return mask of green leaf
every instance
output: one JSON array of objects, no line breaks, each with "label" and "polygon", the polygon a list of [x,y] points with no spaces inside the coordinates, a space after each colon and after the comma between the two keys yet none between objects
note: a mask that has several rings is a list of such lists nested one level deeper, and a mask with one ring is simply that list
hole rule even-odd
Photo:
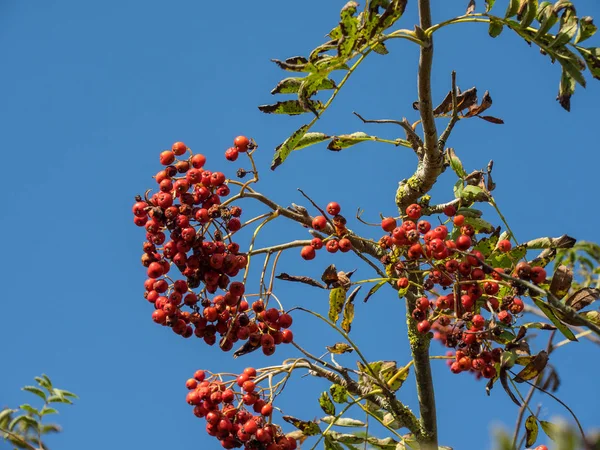
[{"label": "green leaf", "polygon": [[354,351],[353,347],[346,343],[340,343],[342,342],[338,343],[337,343],[332,346],[326,346],[327,350],[331,353],[335,354],[339,354],[350,353]]},{"label": "green leaf", "polygon": [[540,4],[538,8],[537,20],[540,22],[540,27],[532,39],[537,40],[546,34],[559,20],[557,12],[554,11],[553,5],[549,2],[545,1]]},{"label": "green leaf", "polygon": [[503,22],[493,17],[490,17],[490,22],[488,30],[488,34],[493,38],[497,37],[502,33],[504,26]]},{"label": "green leaf", "polygon": [[58,412],[56,409],[45,406],[44,406],[40,412],[40,415],[43,416],[51,414],[58,414]]},{"label": "green leaf", "polygon": [[452,169],[456,174],[459,178],[464,179],[467,175],[462,163],[452,148],[448,148],[446,153],[449,162]]},{"label": "green leaf", "polygon": [[338,56],[341,58],[346,58],[350,56],[354,49],[358,35],[358,18],[353,16],[357,12],[358,3],[354,1],[350,1],[342,8],[340,16],[341,16],[341,20],[339,24],[342,35],[338,42]]},{"label": "green leaf", "polygon": [[342,322],[341,327],[346,333],[349,333],[351,329],[351,325],[354,319],[354,300],[357,294],[362,287],[363,286],[357,286],[350,294],[347,299],[344,306],[343,313],[343,318]]},{"label": "green leaf", "polygon": [[45,378],[41,377],[34,377],[35,381],[42,387],[45,388],[50,391],[52,390],[52,386]]},{"label": "green leaf", "polygon": [[559,93],[557,99],[562,107],[567,111],[570,111],[570,100],[575,91],[575,87],[576,85],[574,79],[563,66],[561,80],[559,87]]},{"label": "green leaf", "polygon": [[559,427],[557,425],[547,421],[539,420],[540,424],[544,432],[550,439],[555,440],[560,431]]},{"label": "green leaf", "polygon": [[512,248],[508,253],[498,252],[494,252],[491,256],[493,263],[491,264],[495,267],[498,267],[506,269],[512,267],[514,261],[517,261],[521,259],[526,255],[527,251],[527,247],[524,245],[520,245]]},{"label": "green leaf", "polygon": [[520,8],[519,15],[521,18],[520,27],[524,29],[529,27],[535,18],[538,10],[538,0],[527,0],[522,4],[522,8]]},{"label": "green leaf", "polygon": [[[287,100],[271,104],[258,106],[258,108],[261,112],[269,114],[275,114],[298,115],[310,112],[310,110],[304,108],[299,100]],[[307,104],[316,111],[323,109],[323,105],[321,101],[307,100]]]},{"label": "green leaf", "polygon": [[273,170],[283,163],[309,129],[309,125],[303,125],[281,144],[275,149],[275,155],[271,165],[271,170]]},{"label": "green leaf", "polygon": [[509,18],[515,16],[518,12],[520,4],[519,0],[509,0],[509,2],[506,13],[505,14],[505,18]]},{"label": "green leaf", "polygon": [[346,297],[347,290],[342,287],[338,287],[330,290],[329,301],[329,308],[328,317],[333,323],[337,323],[339,316],[342,311]]},{"label": "green leaf", "polygon": [[293,150],[299,150],[307,147],[313,145],[320,143],[330,138],[330,136],[320,132],[309,132],[304,135],[298,142]]},{"label": "green leaf", "polygon": [[464,187],[464,183],[462,179],[460,180],[458,180],[455,184],[453,190],[455,198],[461,198],[463,193]]},{"label": "green leaf", "polygon": [[53,391],[54,394],[65,397],[78,398],[75,394],[69,391],[62,389],[56,389],[56,387]]},{"label": "green leaf", "polygon": [[490,12],[494,5],[496,0],[485,0],[486,8],[486,13]]},{"label": "green leaf", "polygon": [[600,48],[584,48],[577,46],[577,49],[584,59],[588,69],[592,75],[596,79],[600,79]]},{"label": "green leaf", "polygon": [[[6,408],[0,411],[0,424],[5,420],[10,417],[13,413],[17,411],[18,410]],[[1,428],[1,424],[0,426]]]},{"label": "green leaf", "polygon": [[321,421],[325,423],[330,424],[334,421],[336,426],[344,427],[361,428],[367,427],[365,423],[359,420],[351,418],[336,418],[332,416],[322,417]]},{"label": "green leaf", "polygon": [[319,398],[319,404],[322,410],[327,414],[331,416],[335,415],[335,407],[327,391],[323,391]]},{"label": "green leaf", "polygon": [[554,312],[551,306],[544,302],[540,299],[535,297],[531,297],[533,301],[536,305],[544,314],[561,332],[566,338],[572,341],[577,341],[576,337],[570,329],[563,323],[559,319]]},{"label": "green leaf", "polygon": [[410,366],[397,368],[395,362],[392,370],[381,371],[380,374],[383,379],[386,383],[392,392],[397,391],[401,387],[408,377],[410,372]]},{"label": "green leaf", "polygon": [[291,424],[302,432],[306,436],[311,436],[321,434],[321,430],[317,423],[313,421],[303,421],[294,417],[290,416],[282,416],[283,420]]},{"label": "green leaf", "polygon": [[275,63],[282,69],[287,71],[296,72],[306,72],[309,66],[308,61],[305,57],[298,56],[289,58],[284,61],[273,59],[271,60]]},{"label": "green leaf", "polygon": [[[272,95],[279,94],[297,94],[304,78],[290,77],[292,78],[286,78],[280,81],[277,85],[271,92]],[[317,85],[316,90],[328,90],[335,89],[336,85],[334,81],[330,79],[326,78],[320,78],[320,81]]]},{"label": "green leaf", "polygon": [[332,398],[334,402],[341,404],[347,402],[347,392],[346,388],[338,384],[332,384],[330,388],[330,393]]},{"label": "green leaf", "polygon": [[20,409],[25,411],[33,415],[40,415],[40,412],[35,408],[28,404],[24,404],[19,406]]},{"label": "green leaf", "polygon": [[59,425],[55,424],[47,424],[43,426],[42,427],[41,432],[43,433],[41,434],[56,433],[57,433],[61,431],[61,427]]},{"label": "green leaf", "polygon": [[386,55],[390,52],[387,49],[387,48],[384,43],[377,43],[376,45],[372,46],[372,50],[377,53],[381,55]]},{"label": "green leaf", "polygon": [[366,302],[367,302],[370,297],[378,291],[381,287],[387,283],[387,280],[382,280],[373,286],[369,291],[363,301]]},{"label": "green leaf", "polygon": [[344,450],[340,443],[335,442],[331,437],[330,437],[326,435],[324,441],[324,450]]},{"label": "green leaf", "polygon": [[588,16],[579,19],[579,27],[575,39],[574,43],[577,44],[586,40],[594,35],[597,31],[597,26],[593,22],[593,18]]},{"label": "green leaf", "polygon": [[493,233],[494,229],[493,225],[486,221],[480,218],[465,217],[465,223],[471,225],[475,229],[476,233],[482,233],[489,234]]},{"label": "green leaf", "polygon": [[488,196],[479,186],[468,185],[463,188],[461,196],[462,199],[469,203],[477,201],[488,201]]},{"label": "green leaf", "polygon": [[34,386],[26,386],[22,388],[22,390],[30,392],[40,397],[44,400],[46,400],[47,397],[45,392],[42,390]]},{"label": "green leaf", "polygon": [[596,311],[589,311],[585,312],[579,313],[579,316],[599,326],[600,326],[600,312]]},{"label": "green leaf", "polygon": [[535,443],[537,439],[538,433],[538,423],[536,418],[534,415],[530,415],[525,421],[526,437],[526,447],[532,447]]},{"label": "green leaf", "polygon": [[26,424],[27,427],[37,427],[39,423],[36,419],[30,416],[25,415],[21,415],[13,419],[10,423],[8,427],[10,431],[14,430],[17,425],[22,422]]},{"label": "green leaf", "polygon": [[345,135],[333,136],[331,141],[327,148],[333,151],[339,151],[362,142],[374,140],[374,137],[367,134],[363,132],[357,132]]},{"label": "green leaf", "polygon": [[47,402],[50,403],[61,403],[72,404],[72,401],[67,398],[63,396],[57,395],[52,395],[48,397]]},{"label": "green leaf", "polygon": [[560,19],[560,25],[559,32],[557,33],[555,38],[549,46],[549,48],[557,48],[565,45],[574,37],[577,32],[578,26],[578,20],[576,16],[574,8],[567,8],[563,13]]}]

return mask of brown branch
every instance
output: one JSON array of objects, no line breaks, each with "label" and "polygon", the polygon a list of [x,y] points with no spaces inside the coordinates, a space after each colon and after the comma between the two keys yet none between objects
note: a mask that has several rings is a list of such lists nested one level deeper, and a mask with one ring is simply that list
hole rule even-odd
[{"label": "brown branch", "polygon": [[[229,199],[229,203],[241,198],[251,198],[259,201],[278,213],[280,215],[297,222],[311,229],[313,217],[307,214],[302,214],[281,206],[258,192],[250,192],[246,190]],[[371,256],[378,259],[384,254],[382,249],[374,243],[365,240],[349,232],[346,237],[352,242],[353,248],[360,252]],[[335,230],[329,223],[324,231],[326,234],[334,234]]]},{"label": "brown branch", "polygon": [[311,240],[297,240],[286,243],[262,248],[249,252],[248,255],[250,256],[267,253],[269,254],[275,252],[292,248],[299,247],[307,246],[311,244]]},{"label": "brown branch", "polygon": [[356,112],[352,112],[364,123],[391,124],[395,124],[400,126],[406,131],[407,140],[411,145],[413,149],[421,160],[424,145],[422,140],[414,130],[406,118],[401,121],[389,119],[382,119],[368,120],[364,118]]},{"label": "brown branch", "polygon": [[[19,444],[25,445],[27,449],[32,450],[37,450],[39,449],[33,446],[24,438],[10,431],[0,428],[0,432],[5,434],[9,436],[14,440],[19,442]],[[5,436],[4,439],[8,439]]]},{"label": "brown branch", "polygon": [[452,110],[452,114],[451,119],[446,128],[443,132],[439,140],[438,144],[438,148],[443,151],[446,143],[455,125],[459,119],[459,112],[458,108],[457,97],[456,72],[452,70],[451,78],[451,82]]},{"label": "brown branch", "polygon": [[[418,77],[418,100],[425,141],[425,154],[434,157],[438,153],[437,142],[437,132],[433,110],[431,90],[431,74],[433,59],[433,41],[431,35],[425,45],[420,47],[420,53]],[[420,27],[423,30],[430,28],[432,24],[431,17],[430,0],[419,0],[418,4]]]}]

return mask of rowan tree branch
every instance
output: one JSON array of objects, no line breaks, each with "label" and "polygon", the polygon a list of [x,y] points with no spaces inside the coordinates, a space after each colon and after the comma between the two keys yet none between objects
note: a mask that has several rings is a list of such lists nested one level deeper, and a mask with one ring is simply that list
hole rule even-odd
[{"label": "rowan tree branch", "polygon": [[[295,221],[311,229],[313,217],[307,213],[305,214],[296,212],[288,208],[284,208],[273,201],[269,199],[259,192],[246,190],[229,199],[229,203],[242,198],[252,198],[259,201],[278,213],[279,215]],[[375,243],[363,239],[349,231],[346,236],[352,243],[354,249],[363,254],[367,254],[378,259],[384,254],[383,250]],[[335,229],[329,223],[323,232],[329,234],[335,234]]]}]

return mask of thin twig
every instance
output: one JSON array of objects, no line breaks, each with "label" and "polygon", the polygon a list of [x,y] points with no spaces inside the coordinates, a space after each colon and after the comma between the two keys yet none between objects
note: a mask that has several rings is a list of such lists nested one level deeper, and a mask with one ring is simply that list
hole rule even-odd
[{"label": "thin twig", "polygon": [[456,72],[452,70],[451,78],[451,82],[452,108],[452,115],[450,120],[446,128],[443,132],[439,140],[438,145],[439,149],[443,150],[448,139],[455,125],[459,119],[459,113],[457,101],[457,93],[456,76]]},{"label": "thin twig", "polygon": [[387,119],[377,119],[371,120],[363,118],[358,112],[352,112],[364,123],[387,124],[393,124],[398,125],[404,129],[406,133],[407,139],[411,144],[412,147],[418,155],[422,150],[424,144],[422,140],[414,130],[405,117],[402,121]]}]

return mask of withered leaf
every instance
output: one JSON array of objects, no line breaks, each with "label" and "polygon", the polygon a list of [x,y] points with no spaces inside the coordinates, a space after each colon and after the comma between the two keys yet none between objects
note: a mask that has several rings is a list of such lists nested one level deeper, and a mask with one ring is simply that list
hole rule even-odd
[{"label": "withered leaf", "polygon": [[513,402],[519,407],[521,407],[521,404],[514,394],[511,390],[508,384],[507,374],[507,370],[504,366],[500,370],[499,377],[502,386]]},{"label": "withered leaf", "polygon": [[563,265],[560,265],[554,272],[549,290],[553,294],[559,299],[563,298],[568,292],[571,286],[573,279],[573,269]]},{"label": "withered leaf", "polygon": [[[477,96],[477,89],[474,87],[462,92],[458,89],[457,100],[457,106],[459,111],[463,110],[468,109],[473,105],[477,104],[478,99]],[[446,114],[452,111],[452,92],[450,91],[444,99],[441,104],[436,107],[433,112],[435,115]],[[418,102],[413,103],[413,108],[418,110]]]},{"label": "withered leaf", "polygon": [[536,418],[534,415],[530,415],[525,421],[526,435],[526,447],[532,447],[535,443],[537,439],[538,435],[538,423]]},{"label": "withered leaf", "polygon": [[233,353],[233,357],[236,358],[245,355],[254,351],[261,347],[260,346],[260,345],[255,346],[250,343],[250,341],[247,341],[237,350]]},{"label": "withered leaf", "polygon": [[291,424],[302,432],[305,436],[310,436],[322,433],[317,423],[313,421],[303,421],[294,417],[285,415],[281,417],[287,422]]},{"label": "withered leaf", "polygon": [[560,379],[555,369],[550,365],[548,365],[548,375],[540,387],[545,390],[549,390],[552,392],[556,392],[560,385]]},{"label": "withered leaf", "polygon": [[321,277],[321,279],[327,286],[328,287],[333,284],[338,282],[338,275],[337,270],[334,264],[332,264],[326,268]]},{"label": "withered leaf", "polygon": [[286,273],[281,273],[274,278],[276,278],[285,281],[298,282],[310,285],[311,286],[318,287],[323,289],[327,289],[324,285],[313,279],[309,277],[305,276],[296,276],[290,275]]},{"label": "withered leaf", "polygon": [[350,353],[354,351],[353,347],[348,344],[344,343],[337,343],[332,346],[326,346],[326,349],[331,353],[337,354]]},{"label": "withered leaf", "polygon": [[491,116],[476,116],[488,122],[495,124],[504,124],[504,122],[502,119]]},{"label": "withered leaf", "polygon": [[481,114],[486,110],[492,105],[492,98],[487,90],[484,95],[480,105],[474,104],[470,106],[468,111],[465,115],[465,117],[470,117]]},{"label": "withered leaf", "polygon": [[475,11],[476,5],[476,4],[475,0],[470,0],[466,11],[466,15],[470,15],[471,14]]},{"label": "withered leaf", "polygon": [[592,288],[582,288],[569,296],[565,302],[567,306],[570,306],[577,311],[578,311],[588,306],[600,298],[600,289]]},{"label": "withered leaf", "polygon": [[538,376],[546,366],[548,362],[548,354],[546,351],[542,351],[514,377],[514,381],[521,383],[526,380],[530,380]]}]

